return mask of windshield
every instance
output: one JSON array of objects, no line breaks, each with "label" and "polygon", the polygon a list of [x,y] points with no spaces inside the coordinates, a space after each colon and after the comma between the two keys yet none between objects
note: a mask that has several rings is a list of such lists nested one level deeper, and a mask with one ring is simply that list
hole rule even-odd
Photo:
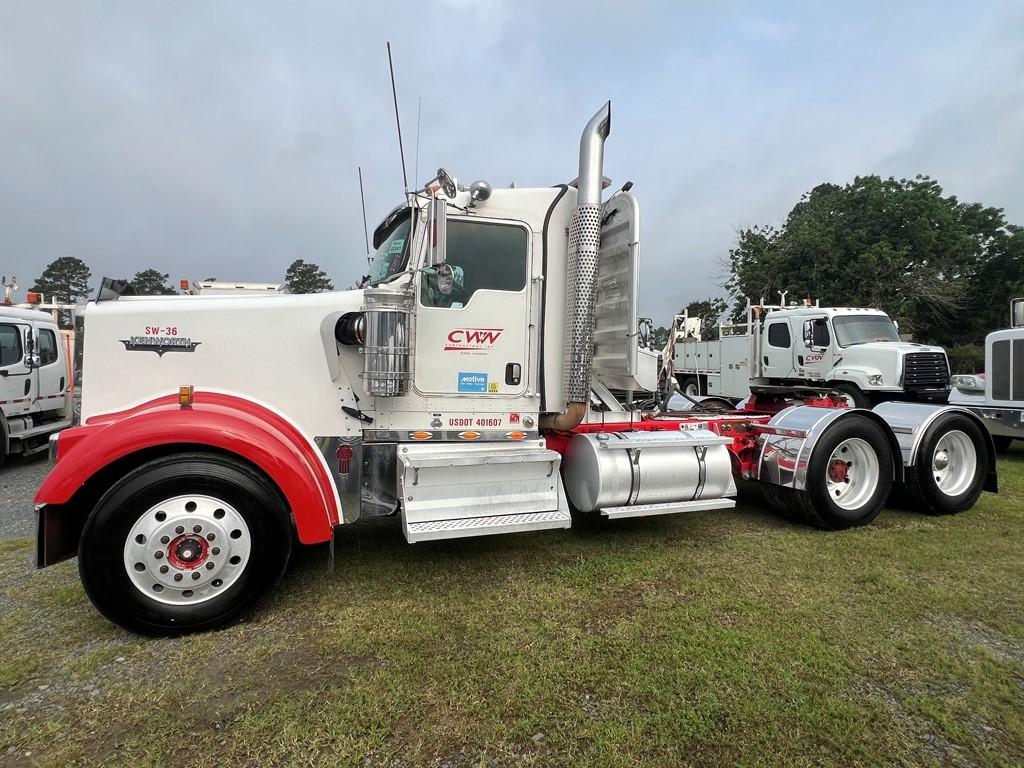
[{"label": "windshield", "polygon": [[833,326],[838,344],[843,347],[870,342],[897,342],[901,340],[893,322],[889,317],[880,315],[868,315],[866,316],[839,316],[833,318]]},{"label": "windshield", "polygon": [[410,213],[407,209],[389,227],[383,237],[372,261],[368,284],[372,285],[387,279],[403,271],[407,262],[409,249],[408,244],[411,219]]}]

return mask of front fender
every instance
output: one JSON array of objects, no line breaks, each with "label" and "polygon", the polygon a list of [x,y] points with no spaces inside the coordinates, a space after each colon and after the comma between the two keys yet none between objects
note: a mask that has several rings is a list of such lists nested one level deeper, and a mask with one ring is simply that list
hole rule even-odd
[{"label": "front fender", "polygon": [[[893,379],[887,382],[884,372],[877,368],[862,366],[841,366],[833,369],[829,374],[828,383],[849,382],[854,384],[863,391],[897,390],[900,388],[896,386]],[[868,384],[868,378],[873,375],[883,375],[883,386]]]},{"label": "front fender", "polygon": [[327,541],[340,518],[340,506],[336,490],[320,454],[306,437],[284,417],[259,404],[232,395],[196,391],[192,407],[179,407],[176,395],[160,398],[124,412],[93,417],[86,425],[61,432],[57,442],[57,463],[36,493],[36,506],[67,504],[87,481],[112,463],[148,449],[171,445],[208,446],[241,457],[261,470],[276,484],[290,507],[300,541],[309,544]]}]

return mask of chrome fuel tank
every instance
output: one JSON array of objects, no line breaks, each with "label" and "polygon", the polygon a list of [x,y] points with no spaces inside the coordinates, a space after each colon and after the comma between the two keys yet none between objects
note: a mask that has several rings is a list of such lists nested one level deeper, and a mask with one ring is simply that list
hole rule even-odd
[{"label": "chrome fuel tank", "polygon": [[701,429],[684,431],[620,432],[577,434],[570,442],[563,459],[563,478],[567,494],[575,507],[583,512],[634,505],[653,505],[704,499],[716,499],[736,494],[729,453],[726,447],[732,441],[708,430]]}]

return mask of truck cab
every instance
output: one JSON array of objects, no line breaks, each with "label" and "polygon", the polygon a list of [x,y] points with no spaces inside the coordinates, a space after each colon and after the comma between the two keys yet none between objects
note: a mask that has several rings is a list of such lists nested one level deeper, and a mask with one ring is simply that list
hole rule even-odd
[{"label": "truck cab", "polygon": [[1011,304],[1011,327],[988,334],[985,341],[985,368],[983,374],[960,374],[953,376],[954,389],[949,398],[950,403],[967,408],[979,416],[989,430],[998,449],[1006,451],[1014,440],[1024,439],[1024,298],[1016,298]]},{"label": "truck cab", "polygon": [[943,348],[901,341],[896,325],[888,315],[878,309],[801,307],[768,311],[763,318],[758,347],[760,359],[751,378],[752,385],[792,382],[821,383],[833,385],[844,394],[850,405],[862,406],[886,399],[910,399],[945,402],[949,393],[949,367]]},{"label": "truck cab", "polygon": [[67,395],[71,374],[67,348],[57,324],[48,313],[0,305],[0,464],[10,453],[28,454],[46,449],[48,435],[70,424],[67,414],[69,405]]}]

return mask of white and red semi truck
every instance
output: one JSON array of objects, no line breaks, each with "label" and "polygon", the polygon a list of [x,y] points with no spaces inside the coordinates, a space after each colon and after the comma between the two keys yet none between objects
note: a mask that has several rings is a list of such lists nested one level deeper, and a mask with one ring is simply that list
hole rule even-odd
[{"label": "white and red semi truck", "polygon": [[143,634],[182,633],[223,625],[249,612],[282,578],[294,539],[306,545],[332,541],[339,528],[365,518],[395,516],[408,542],[570,527],[574,514],[624,518],[734,507],[738,480],[760,485],[775,505],[825,529],[869,524],[897,485],[910,485],[924,513],[963,512],[996,483],[993,443],[977,417],[963,408],[886,402],[866,411],[829,399],[748,398],[742,410],[674,412],[633,406],[632,392],[650,389],[649,359],[637,349],[639,202],[628,190],[603,198],[603,152],[612,121],[609,103],[589,121],[581,138],[578,179],[546,188],[494,189],[482,181],[462,188],[445,172],[393,210],[374,232],[375,259],[360,290],[308,295],[121,298],[88,306],[82,425],[62,432],[51,444],[55,465],[37,493],[39,567],[78,555],[82,584],[96,607],[111,620]]}]

